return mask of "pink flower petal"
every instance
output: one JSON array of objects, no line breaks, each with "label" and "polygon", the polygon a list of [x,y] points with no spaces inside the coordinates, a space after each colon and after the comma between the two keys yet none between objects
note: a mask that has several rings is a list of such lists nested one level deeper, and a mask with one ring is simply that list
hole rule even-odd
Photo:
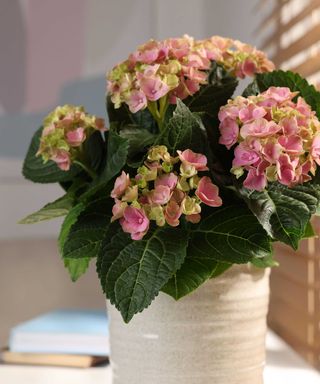
[{"label": "pink flower petal", "polygon": [[67,141],[70,146],[75,147],[79,146],[85,141],[86,137],[84,130],[84,128],[80,127],[74,130],[67,132],[66,137]]},{"label": "pink flower petal", "polygon": [[205,155],[198,153],[196,153],[189,149],[182,151],[178,150],[177,152],[179,156],[180,161],[187,164],[192,166],[198,171],[203,171],[208,170],[207,163],[207,159]]},{"label": "pink flower petal", "polygon": [[123,217],[120,219],[120,223],[124,232],[130,233],[133,240],[139,240],[145,235],[149,228],[149,220],[145,213],[143,209],[136,208],[131,206],[127,206],[124,211]]},{"label": "pink flower petal", "polygon": [[220,124],[219,128],[221,135],[219,139],[219,143],[226,146],[228,150],[229,149],[236,143],[238,138],[239,132],[239,127],[235,120],[232,119],[227,117]]},{"label": "pink flower petal", "polygon": [[130,184],[130,179],[129,175],[122,171],[121,175],[115,180],[115,182],[113,190],[111,192],[110,196],[113,198],[120,198],[125,192],[127,188]]},{"label": "pink flower petal", "polygon": [[209,206],[214,207],[218,207],[222,205],[222,201],[220,197],[219,196],[219,188],[215,185],[212,182],[210,178],[205,176],[200,179],[197,189],[195,193],[202,202]]},{"label": "pink flower petal", "polygon": [[156,188],[161,185],[164,186],[168,187],[171,191],[176,187],[178,181],[178,177],[174,173],[170,172],[172,173],[164,174],[155,180],[155,188]]},{"label": "pink flower petal", "polygon": [[266,175],[263,173],[258,173],[256,169],[252,168],[251,168],[248,173],[246,178],[243,184],[247,189],[258,190],[256,191],[261,191],[266,187],[267,181]]}]

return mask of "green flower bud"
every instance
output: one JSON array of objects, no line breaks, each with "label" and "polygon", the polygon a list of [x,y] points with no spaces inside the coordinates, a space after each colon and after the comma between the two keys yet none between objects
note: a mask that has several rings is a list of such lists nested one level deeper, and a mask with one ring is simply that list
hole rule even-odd
[{"label": "green flower bud", "polygon": [[122,197],[122,201],[128,202],[132,202],[136,200],[137,200],[138,196],[138,185],[134,185],[136,186],[129,186],[126,190],[124,196]]},{"label": "green flower bud", "polygon": [[196,199],[189,196],[186,196],[182,202],[182,212],[186,215],[188,215],[197,214],[201,212],[201,206],[197,203]]},{"label": "green flower bud", "polygon": [[168,152],[167,147],[163,145],[159,145],[157,146],[151,147],[148,152],[148,160],[152,162],[155,161],[164,160],[164,157],[169,155],[170,156]]},{"label": "green flower bud", "polygon": [[185,163],[181,163],[180,168],[180,172],[181,176],[186,177],[184,178],[189,178],[197,174],[197,170],[196,169],[193,165]]},{"label": "green flower bud", "polygon": [[266,172],[267,180],[271,182],[277,181],[278,177],[277,176],[277,170],[275,165],[271,166],[270,166],[266,168]]},{"label": "green flower bud", "polygon": [[166,221],[165,220],[164,212],[163,207],[159,206],[161,205],[155,205],[157,206],[152,206],[150,211],[149,214],[149,219],[152,220],[156,221],[156,224],[159,226],[164,226]]},{"label": "green flower bud", "polygon": [[176,88],[179,84],[179,80],[178,76],[177,76],[173,74],[167,74],[169,75],[165,75],[163,81],[168,85],[170,89],[172,89]]},{"label": "green flower bud", "polygon": [[186,178],[184,177],[179,177],[179,180],[177,184],[177,188],[182,191],[184,192],[188,192],[190,189],[189,183],[188,182]]},{"label": "green flower bud", "polygon": [[231,173],[233,173],[236,177],[237,179],[241,177],[244,173],[244,171],[242,167],[232,167],[231,169]]},{"label": "green flower bud", "polygon": [[140,209],[141,207],[140,203],[136,200],[132,202],[131,205],[132,207]]},{"label": "green flower bud", "polygon": [[162,165],[162,170],[163,168],[164,172],[169,173],[172,171],[173,167],[173,165],[172,164],[167,162],[163,162]]},{"label": "green flower bud", "polygon": [[157,170],[158,169],[154,168],[151,169],[146,166],[142,166],[138,168],[138,173],[147,181],[154,181],[157,177]]},{"label": "green flower bud", "polygon": [[200,180],[200,177],[196,175],[192,176],[189,180],[189,184],[191,189],[196,189]]}]

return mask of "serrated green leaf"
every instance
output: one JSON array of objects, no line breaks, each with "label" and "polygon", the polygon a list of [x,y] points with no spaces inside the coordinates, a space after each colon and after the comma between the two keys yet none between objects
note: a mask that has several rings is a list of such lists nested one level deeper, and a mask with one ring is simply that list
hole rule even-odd
[{"label": "serrated green leaf", "polygon": [[219,262],[212,258],[209,254],[197,253],[190,251],[193,247],[189,245],[186,258],[180,269],[178,270],[161,290],[175,299],[178,300],[184,296],[190,294],[212,276],[213,273],[218,266]]},{"label": "serrated green leaf", "polygon": [[81,196],[81,200],[84,201],[93,196],[100,190],[106,188],[110,180],[119,173],[124,166],[126,162],[128,151],[129,144],[127,139],[123,138],[114,131],[110,131],[108,134],[107,143],[107,150],[106,163],[104,168],[102,172],[91,184],[87,192],[86,192]]},{"label": "serrated green leaf", "polygon": [[64,261],[65,266],[68,270],[72,280],[75,281],[86,271],[92,258],[96,257],[99,251],[102,239],[110,224],[111,212],[111,205],[112,203],[110,198],[105,197],[92,201],[88,205],[81,204],[75,207],[70,216],[65,219],[59,240],[61,253]]},{"label": "serrated green leaf", "polygon": [[81,172],[81,168],[75,165],[71,166],[70,171],[64,171],[60,170],[54,162],[50,160],[45,164],[40,156],[36,156],[40,143],[40,138],[42,133],[43,127],[40,127],[35,133],[32,139],[24,161],[23,168],[22,172],[25,178],[34,182],[43,183],[47,183],[64,182],[72,180],[75,176]]},{"label": "serrated green leaf", "polygon": [[115,176],[119,173],[125,164],[128,151],[129,144],[127,139],[123,138],[114,132],[110,131],[108,138],[107,153],[106,166],[99,179],[98,182],[106,184]]},{"label": "serrated green leaf", "polygon": [[309,221],[306,226],[305,231],[303,237],[303,239],[312,238],[317,236],[317,235],[313,227],[311,222]]},{"label": "serrated green leaf", "polygon": [[[215,278],[221,275],[230,268],[232,267],[232,263],[218,262],[216,267],[213,272],[210,278]],[[254,258],[253,260],[255,260]]]},{"label": "serrated green leaf", "polygon": [[137,168],[142,165],[148,147],[152,145],[156,141],[157,136],[146,129],[141,128],[137,126],[127,126],[122,128],[118,134],[129,142],[128,151],[127,164],[133,168]]},{"label": "serrated green leaf", "polygon": [[37,223],[41,221],[50,220],[59,217],[67,215],[74,203],[74,196],[68,193],[53,202],[48,203],[44,207],[37,211],[27,216],[18,222],[21,224],[30,224]]},{"label": "serrated green leaf", "polygon": [[149,110],[150,109],[146,108],[144,109],[139,111],[133,114],[132,115],[132,119],[134,124],[140,127],[140,129],[144,129],[153,134],[159,133],[158,132],[158,127],[156,122]]},{"label": "serrated green leaf", "polygon": [[170,153],[175,153],[176,150],[183,150],[189,148],[197,152],[203,152],[207,145],[206,133],[201,120],[199,116],[191,112],[187,106],[180,100],[177,100],[177,106],[173,113],[173,115],[169,120],[163,132],[159,137],[155,144],[166,145]]},{"label": "serrated green leaf", "polygon": [[92,169],[99,173],[105,164],[106,150],[106,144],[103,139],[102,135],[100,131],[96,131],[85,141],[84,145],[86,156],[90,165]]},{"label": "serrated green leaf", "polygon": [[107,197],[105,197],[89,202],[80,213],[71,227],[63,245],[63,258],[86,258],[84,257],[92,258],[97,256],[102,238],[109,226],[112,213],[111,212],[113,202],[111,198]]},{"label": "serrated green leaf", "polygon": [[187,258],[181,268],[177,272],[162,289],[162,291],[168,294],[176,300],[178,300],[192,292],[209,279],[217,277],[221,275],[233,265],[229,263],[217,262],[208,257],[201,257]]},{"label": "serrated green leaf", "polygon": [[128,106],[124,103],[121,104],[120,108],[115,108],[113,103],[109,94],[108,94],[106,98],[106,108],[108,116],[110,123],[115,122],[120,122],[128,124],[130,124],[134,123],[131,112],[129,110]]},{"label": "serrated green leaf", "polygon": [[142,129],[136,126],[127,126],[121,129],[119,133],[121,137],[127,140],[129,144],[128,153],[129,157],[132,157],[139,153],[143,152],[144,149],[154,143],[156,135],[151,133],[146,129]]},{"label": "serrated green leaf", "polygon": [[186,259],[182,266],[162,290],[173,297],[177,300],[193,291],[210,278],[217,276],[222,273],[234,263],[246,263],[255,259],[267,257],[272,253],[270,240],[267,234],[259,224],[256,218],[247,207],[238,205],[239,206],[230,206],[213,210],[211,214],[200,222],[197,228],[192,231],[192,236],[189,242]]},{"label": "serrated green leaf", "polygon": [[[66,241],[68,235],[72,226],[76,221],[78,217],[85,207],[85,204],[79,203],[70,210],[63,223],[61,227],[59,236],[58,240],[59,250],[62,257],[63,255],[63,248]],[[85,260],[77,259],[68,259],[64,258],[64,264],[68,271],[72,281],[76,281],[86,270],[89,264]]]},{"label": "serrated green leaf", "polygon": [[72,258],[64,259],[64,265],[67,270],[68,270],[71,280],[74,282],[80,278],[87,270],[88,269],[91,258],[87,257],[89,258],[74,259]]},{"label": "serrated green leaf", "polygon": [[209,255],[217,261],[240,264],[249,262],[254,258],[262,258],[268,256],[272,251],[269,237],[265,231],[259,224],[257,219],[246,206],[236,205],[214,209],[211,214],[200,222],[198,228],[193,231],[193,235],[190,244],[193,248],[191,253],[198,254]]},{"label": "serrated green leaf", "polygon": [[259,94],[262,91],[259,88],[258,84],[256,80],[257,79],[255,79],[245,88],[242,94],[242,96],[247,98],[248,97],[250,96]]},{"label": "serrated green leaf", "polygon": [[132,241],[128,235],[122,232],[117,234],[101,248],[98,258],[98,272],[103,289],[109,299],[120,311],[125,322],[129,322],[134,315],[149,306],[162,287],[179,268],[184,261],[188,239],[187,233],[181,229],[175,228],[162,228],[158,227],[150,230],[148,234],[141,241]]},{"label": "serrated green leaf", "polygon": [[259,192],[255,191],[251,191],[244,188],[239,189],[240,194],[244,198],[252,212],[255,214],[261,224],[271,237],[287,244],[295,250],[298,248],[299,242],[303,237],[305,233],[307,224],[318,206],[320,196],[317,187],[309,183],[289,188],[279,183],[269,184],[268,190]]},{"label": "serrated green leaf", "polygon": [[80,203],[76,205],[69,211],[69,212],[64,220],[62,225],[60,231],[58,239],[59,249],[62,256],[63,253],[63,248],[67,237],[73,224],[75,223],[80,213],[84,210],[85,206],[84,204]]}]

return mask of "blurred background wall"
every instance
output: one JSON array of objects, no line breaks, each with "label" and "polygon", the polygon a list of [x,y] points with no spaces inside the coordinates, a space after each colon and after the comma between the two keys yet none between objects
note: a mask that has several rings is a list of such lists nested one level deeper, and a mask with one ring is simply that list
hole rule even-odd
[{"label": "blurred background wall", "polygon": [[234,38],[256,45],[260,44],[255,32],[263,13],[253,15],[253,10],[260,0],[74,0],[0,0],[0,240],[0,345],[5,344],[9,328],[16,323],[47,310],[62,307],[94,307],[103,306],[104,302],[93,266],[89,273],[75,284],[71,283],[57,252],[56,243],[60,220],[31,226],[16,225],[17,220],[59,196],[61,192],[57,186],[47,185],[36,185],[24,180],[20,174],[21,164],[32,134],[49,111],[58,104],[71,103],[85,105],[90,113],[104,116],[105,72],[128,55],[138,45],[151,38],[162,38],[182,35],[186,33],[197,38],[203,38],[216,34]]}]

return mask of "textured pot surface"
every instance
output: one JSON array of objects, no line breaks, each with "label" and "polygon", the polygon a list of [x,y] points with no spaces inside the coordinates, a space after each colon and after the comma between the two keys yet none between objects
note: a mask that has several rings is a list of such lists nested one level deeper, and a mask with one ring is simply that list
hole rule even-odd
[{"label": "textured pot surface", "polygon": [[209,280],[193,293],[176,302],[169,296],[161,293],[148,309],[134,317],[129,324],[125,324],[117,310],[108,303],[108,311],[110,318],[111,363],[113,371],[113,384],[262,384],[265,354],[266,317],[268,308],[269,288],[269,271],[245,266],[234,266],[218,278]]}]

